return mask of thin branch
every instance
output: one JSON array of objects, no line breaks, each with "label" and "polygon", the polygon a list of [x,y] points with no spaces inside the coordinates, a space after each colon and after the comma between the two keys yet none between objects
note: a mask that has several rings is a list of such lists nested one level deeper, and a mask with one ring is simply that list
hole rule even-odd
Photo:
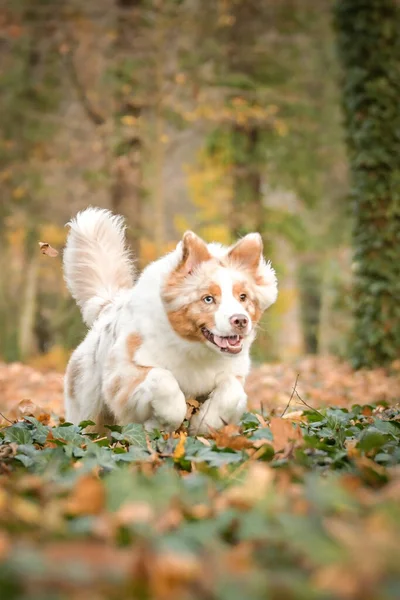
[{"label": "thin branch", "polygon": [[302,399],[296,389],[295,392],[297,397],[303,405],[304,405],[310,410],[317,413],[319,415],[323,418],[323,415],[316,409],[310,405],[308,404]]},{"label": "thin branch", "polygon": [[284,410],[281,416],[282,417],[284,416],[290,405],[292,400],[295,393],[297,393],[296,388],[299,377],[299,375],[298,373],[295,382],[289,401]]},{"label": "thin branch", "polygon": [[71,81],[77,93],[79,99],[88,117],[96,126],[103,125],[106,121],[106,120],[96,107],[94,107],[89,99],[86,91],[81,83],[76,69],[72,50],[65,53],[65,62],[69,72]]},{"label": "thin branch", "polygon": [[14,422],[7,418],[4,414],[0,412],[0,416],[7,421],[12,425],[14,425]]}]

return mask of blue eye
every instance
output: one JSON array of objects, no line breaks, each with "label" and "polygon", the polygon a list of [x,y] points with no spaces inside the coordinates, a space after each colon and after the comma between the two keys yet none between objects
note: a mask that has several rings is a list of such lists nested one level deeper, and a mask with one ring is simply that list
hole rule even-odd
[{"label": "blue eye", "polygon": [[207,304],[211,304],[215,301],[213,296],[209,295],[203,298],[203,302],[205,302]]}]

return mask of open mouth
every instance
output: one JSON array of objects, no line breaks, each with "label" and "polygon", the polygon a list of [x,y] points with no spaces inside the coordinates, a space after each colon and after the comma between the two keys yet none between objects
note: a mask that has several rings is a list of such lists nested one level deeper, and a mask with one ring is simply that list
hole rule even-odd
[{"label": "open mouth", "polygon": [[238,354],[242,349],[243,338],[239,335],[223,336],[218,336],[214,334],[209,330],[205,326],[201,330],[205,338],[219,348],[223,352],[231,354]]}]

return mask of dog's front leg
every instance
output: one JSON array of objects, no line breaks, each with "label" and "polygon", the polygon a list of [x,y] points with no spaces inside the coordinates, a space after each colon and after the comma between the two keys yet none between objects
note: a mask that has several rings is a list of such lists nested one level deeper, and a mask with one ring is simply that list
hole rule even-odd
[{"label": "dog's front leg", "polygon": [[226,375],[219,378],[216,387],[201,407],[198,413],[192,417],[189,430],[191,435],[204,434],[210,433],[211,430],[220,428],[229,423],[238,423],[246,409],[247,403],[247,397],[240,379],[233,375]]},{"label": "dog's front leg", "polygon": [[161,429],[169,431],[173,431],[181,425],[185,417],[186,411],[186,404],[184,394],[180,389],[177,381],[170,371],[160,368],[140,366],[132,361],[132,352],[126,352],[127,343],[117,343],[110,353],[104,370],[102,391],[107,407],[114,413],[117,424],[125,424],[131,422],[143,423],[147,429]]}]

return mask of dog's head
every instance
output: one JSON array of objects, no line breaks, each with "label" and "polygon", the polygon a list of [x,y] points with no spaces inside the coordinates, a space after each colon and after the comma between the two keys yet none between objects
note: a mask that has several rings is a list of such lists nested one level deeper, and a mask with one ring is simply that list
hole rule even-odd
[{"label": "dog's head", "polygon": [[274,269],[262,257],[263,248],[261,236],[256,233],[248,234],[233,246],[226,249],[213,245],[209,246],[200,238],[191,231],[185,233],[178,249],[180,259],[176,267],[168,276],[162,289],[162,298],[171,326],[179,336],[191,341],[202,342],[215,351],[229,355],[240,354],[246,339],[254,339],[254,329],[264,310],[274,303],[277,297],[277,283]]}]

